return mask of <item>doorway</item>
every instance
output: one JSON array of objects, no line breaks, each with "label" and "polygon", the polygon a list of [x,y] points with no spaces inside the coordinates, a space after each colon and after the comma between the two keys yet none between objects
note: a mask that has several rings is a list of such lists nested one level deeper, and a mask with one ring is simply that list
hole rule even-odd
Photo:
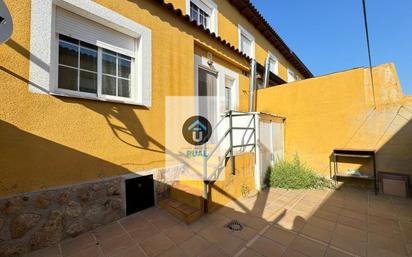
[{"label": "doorway", "polygon": [[217,79],[218,73],[206,67],[200,66],[198,68],[198,77],[197,90],[199,98],[199,102],[198,107],[199,115],[206,117],[212,125],[216,124],[217,114],[217,108],[216,101],[212,97],[217,97]]},{"label": "doorway", "polygon": [[146,175],[148,176],[143,176],[129,179],[125,180],[126,198],[126,215],[128,215],[141,211],[150,207],[154,206],[154,192],[153,175]]},{"label": "doorway", "polygon": [[259,139],[260,157],[262,180],[264,178],[269,167],[271,167],[276,164],[279,160],[284,160],[284,126],[283,122],[278,122],[270,120],[260,119],[259,128]]}]

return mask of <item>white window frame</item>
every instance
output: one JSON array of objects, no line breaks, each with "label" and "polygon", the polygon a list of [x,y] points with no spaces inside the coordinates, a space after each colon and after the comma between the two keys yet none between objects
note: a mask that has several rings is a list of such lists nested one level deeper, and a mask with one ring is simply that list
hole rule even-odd
[{"label": "white window frame", "polygon": [[[58,87],[58,78],[59,74],[56,71],[56,82],[53,86],[52,94],[67,96],[73,96],[83,98],[93,99],[97,98],[99,100],[120,102],[129,103],[135,99],[137,92],[136,93],[137,82],[135,78],[136,76],[136,67],[135,63],[136,61],[133,56],[131,61],[130,88],[130,97],[125,97],[110,95],[106,95],[102,93],[102,63],[98,63],[102,60],[102,55],[103,51],[101,46],[96,46],[98,55],[97,72],[95,72],[97,76],[97,87],[96,89],[97,93],[93,93],[73,90],[61,88]],[[56,51],[58,51],[59,46],[58,44],[59,38],[57,34],[56,43],[57,41]],[[80,79],[78,76],[78,83],[80,83]],[[77,69],[81,70],[79,65]],[[112,50],[111,48],[107,50]],[[61,66],[66,66],[65,64]],[[58,63],[58,60],[55,62]],[[55,69],[58,70],[58,67]],[[80,87],[80,84],[77,85]],[[76,39],[80,41],[82,40]],[[78,61],[80,62],[80,58]],[[67,66],[71,68],[73,67]]]},{"label": "white window frame", "polygon": [[209,28],[210,31],[215,33],[217,36],[218,32],[218,7],[216,3],[214,1],[210,0],[186,0],[186,13],[190,18],[190,3],[192,2],[209,15],[210,19]]},{"label": "white window frame", "polygon": [[243,52],[241,48],[242,44],[241,43],[242,39],[242,35],[246,37],[247,39],[251,41],[251,50],[250,57],[247,52],[246,54],[251,58],[254,59],[255,57],[255,40],[254,36],[250,33],[243,27],[239,24],[238,25],[238,46],[239,50]]},{"label": "white window frame", "polygon": [[[30,66],[29,76],[30,80],[29,87],[29,91],[35,93],[42,93],[63,96],[124,103],[150,107],[152,95],[152,73],[151,30],[115,12],[92,1],[64,0],[32,0],[31,23]],[[59,7],[102,25],[130,36],[136,39],[136,50],[134,59],[136,68],[132,74],[133,84],[130,92],[135,91],[133,98],[102,96],[102,95],[59,89],[57,85],[58,71],[58,36],[55,30],[56,18],[56,8]],[[115,46],[110,47],[108,49],[118,52]],[[81,38],[75,38],[81,40]]]},{"label": "white window frame", "polygon": [[[225,79],[228,78],[233,79],[232,90],[232,111],[239,111],[239,74],[236,72],[224,66],[214,62],[210,65],[210,61],[207,57],[201,56],[194,54],[194,71],[195,75],[194,80],[194,86],[195,96],[198,96],[198,74],[199,68],[203,69],[206,67],[207,69],[214,70],[217,74],[217,90],[216,95],[219,97],[216,109],[218,116],[216,117],[223,117],[226,115],[225,108],[225,97],[224,93],[225,89]],[[214,132],[217,138],[221,138],[227,130],[229,125],[227,118],[225,121],[226,125],[219,125],[217,129]],[[234,155],[238,155],[238,151],[235,151]]]},{"label": "white window frame", "polygon": [[297,81],[297,76],[293,70],[289,68],[287,69],[288,81],[288,82],[292,82]]},{"label": "white window frame", "polygon": [[[231,110],[233,111],[237,111],[238,109],[238,102],[239,100],[237,96],[238,94],[237,89],[238,91],[238,85],[234,83],[236,83],[236,79],[233,77],[227,74],[225,76],[225,81],[223,94],[224,98],[224,109],[227,111]],[[229,86],[230,92],[230,101],[229,110],[226,110],[226,88],[228,87],[226,84],[226,80],[230,80],[231,81],[231,85]]]},{"label": "white window frame", "polygon": [[[278,59],[274,54],[269,51],[268,54],[268,56],[269,60],[273,60],[275,63],[275,65],[274,70],[275,70],[274,74],[278,76],[279,74],[279,63]],[[267,63],[270,65],[270,62]],[[270,69],[268,70],[271,71],[273,73]]]},{"label": "white window frame", "polygon": [[[233,111],[237,111],[239,107],[239,74],[215,62],[212,65],[214,70],[216,70],[218,75],[217,80],[217,91],[216,95],[220,97],[218,106],[216,111],[223,111],[225,108],[225,100],[224,96],[225,84],[225,78],[227,77],[233,80],[232,89],[232,103],[231,103]],[[202,67],[210,67],[208,58],[201,56],[195,54],[195,61],[194,70],[195,74],[194,81],[194,86],[195,96],[198,96],[198,69]]]}]

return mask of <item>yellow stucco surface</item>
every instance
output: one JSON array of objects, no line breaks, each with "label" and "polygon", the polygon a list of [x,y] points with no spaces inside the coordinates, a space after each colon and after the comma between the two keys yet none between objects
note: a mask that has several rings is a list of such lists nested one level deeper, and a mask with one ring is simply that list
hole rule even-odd
[{"label": "yellow stucco surface", "polygon": [[[260,64],[264,65],[269,51],[276,56],[279,62],[278,68],[279,70],[279,77],[286,81],[288,77],[287,72],[288,68],[301,78],[303,77],[283,56],[246,18],[240,14],[238,10],[227,0],[214,0],[218,10],[218,35],[235,46],[239,48],[239,43],[238,26],[239,24],[255,37],[255,58]],[[186,0],[167,0],[166,2],[172,3],[177,8],[181,9],[183,13],[187,13],[186,6]]]},{"label": "yellow stucco surface", "polygon": [[254,153],[246,153],[234,157],[235,165],[235,176],[231,172],[231,165],[230,160],[226,163],[225,170],[225,180],[220,180],[210,184],[210,203],[209,207],[211,211],[215,210],[224,205],[243,196],[244,197],[250,193],[254,191],[255,187],[254,170],[255,164],[255,157]]},{"label": "yellow stucco surface", "polygon": [[[240,67],[247,68],[248,64],[246,60],[196,28],[179,19],[157,3],[151,1],[101,0],[97,2],[151,29],[152,35],[152,107],[146,108],[138,106],[54,96],[46,94],[30,93],[28,89],[30,49],[30,0],[15,1],[6,0],[14,20],[14,30],[11,40],[0,46],[0,124],[0,195],[7,195],[102,178],[159,167],[163,167],[165,158],[164,152],[165,132],[164,120],[165,114],[165,96],[194,95],[194,54],[195,42],[199,42],[210,51],[235,63]],[[248,97],[239,92],[241,106],[245,106]],[[241,77],[242,89],[248,84],[246,77]]]},{"label": "yellow stucco surface", "polygon": [[[234,156],[235,166],[235,175],[232,174],[231,167],[230,158],[228,158],[223,171],[225,176],[221,175],[221,179],[210,183],[209,186],[209,210],[213,211],[240,197],[249,195],[255,191],[255,179],[254,175],[255,161],[255,154],[249,152]],[[189,180],[183,179],[177,183],[192,187],[202,191],[204,190],[204,182],[200,180]]]},{"label": "yellow stucco surface", "polygon": [[[368,69],[359,68],[275,87],[259,90],[257,98],[258,111],[274,113],[286,117],[285,126],[285,149],[287,158],[297,153],[300,158],[314,168],[323,175],[329,175],[330,170],[329,165],[330,156],[334,148],[376,149],[377,153],[377,171],[398,172],[412,175],[412,154],[410,150],[412,146],[412,100],[409,96],[404,98],[393,63],[374,67],[374,86],[373,91],[370,81],[370,74]],[[370,163],[366,161],[358,163],[354,160],[346,160],[353,163],[339,166],[342,171],[348,168],[359,168],[365,172],[371,172]]]}]

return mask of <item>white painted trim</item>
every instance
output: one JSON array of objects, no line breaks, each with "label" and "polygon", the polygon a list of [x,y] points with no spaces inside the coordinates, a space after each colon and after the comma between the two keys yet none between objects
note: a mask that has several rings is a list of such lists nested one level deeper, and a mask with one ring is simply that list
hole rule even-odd
[{"label": "white painted trim", "polygon": [[[288,68],[287,71],[287,78],[288,82],[293,82],[297,80],[296,78],[296,74],[295,73],[292,69]],[[292,73],[293,75],[293,76],[291,75]]]},{"label": "white painted trim", "polygon": [[[243,27],[239,24],[238,25],[238,49],[241,49],[241,36],[242,34],[252,42],[251,45],[251,56],[248,56],[253,59],[255,58],[255,40],[254,36],[250,33]],[[247,54],[246,52],[245,54]]]},{"label": "white painted trim", "polygon": [[279,61],[278,59],[272,52],[268,51],[268,58],[274,60],[275,62],[275,72],[274,74],[278,76],[279,74]]},{"label": "white painted trim", "polygon": [[239,74],[215,62],[211,65],[208,64],[208,60],[206,57],[195,55],[194,58],[194,65],[195,63],[194,70],[195,74],[194,78],[195,94],[196,97],[198,94],[198,90],[197,86],[198,82],[198,71],[199,67],[211,67],[210,70],[216,70],[218,74],[217,77],[217,91],[216,93],[219,98],[218,110],[224,110],[224,96],[225,78],[230,77],[233,81],[233,90],[235,99],[234,103],[237,111],[239,104]]},{"label": "white painted trim", "polygon": [[[55,29],[55,10],[56,6],[60,7],[101,24],[105,26],[133,37],[137,39],[137,50],[135,60],[138,68],[134,75],[137,76],[137,86],[134,90],[137,97],[129,102],[123,102],[151,107],[152,75],[151,30],[113,11],[90,0],[32,0],[31,25],[30,61],[29,76],[29,91],[35,93],[57,94],[74,97],[87,98],[89,96],[74,94],[66,94],[56,90],[57,86],[57,57],[58,50]],[[119,99],[103,99],[96,95],[92,100],[98,100],[119,102]]]},{"label": "white painted trim", "polygon": [[[228,75],[225,75],[225,88],[226,86],[226,79],[229,79],[232,83],[233,84],[229,85],[230,91],[230,110],[234,111],[238,111],[239,107],[239,85],[237,84],[235,84],[235,80],[232,76]],[[223,93],[224,101],[226,101],[226,97],[225,92],[226,94],[225,90]],[[225,105],[226,107],[226,103],[224,103]]]},{"label": "white painted trim", "polygon": [[[209,29],[217,35],[218,35],[218,5],[212,0],[186,0],[185,4],[186,10],[186,14],[190,16],[190,3],[192,2],[195,4],[205,12],[209,13],[210,19],[210,27]],[[204,9],[210,9],[208,10],[203,10]]]}]

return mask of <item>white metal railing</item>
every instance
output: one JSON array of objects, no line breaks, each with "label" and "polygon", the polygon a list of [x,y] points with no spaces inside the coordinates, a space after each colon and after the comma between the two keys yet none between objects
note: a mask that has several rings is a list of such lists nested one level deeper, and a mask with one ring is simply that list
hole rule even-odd
[{"label": "white metal railing", "polygon": [[[218,179],[223,169],[222,164],[229,156],[231,164],[231,173],[235,175],[234,149],[239,149],[239,152],[246,152],[248,148],[250,152],[256,150],[256,117],[257,113],[228,111],[220,121],[216,125],[212,131],[218,131],[218,127],[222,124],[225,124],[225,120],[228,120],[228,128],[224,132],[221,138],[217,140],[216,144],[213,148],[203,160],[203,170],[204,192],[204,211],[207,212],[208,201],[209,185],[210,181],[214,181]],[[219,156],[217,167],[213,169],[211,175],[208,174],[208,162],[221,146],[222,147],[228,136],[229,138],[229,144],[228,149],[224,151],[223,156]],[[241,122],[234,122],[234,118],[242,118],[247,118]],[[205,144],[204,146],[206,151],[207,144]],[[245,122],[245,125],[241,124]],[[249,116],[250,120],[247,119]],[[234,142],[239,141],[240,138],[240,142]]]}]

